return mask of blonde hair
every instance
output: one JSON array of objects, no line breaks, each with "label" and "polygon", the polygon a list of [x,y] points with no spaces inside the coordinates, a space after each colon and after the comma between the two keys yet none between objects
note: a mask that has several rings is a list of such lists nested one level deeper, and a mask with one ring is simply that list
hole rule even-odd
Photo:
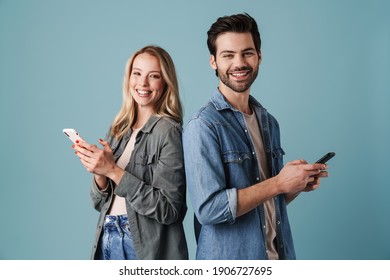
[{"label": "blonde hair", "polygon": [[158,46],[149,45],[144,47],[133,54],[127,62],[125,69],[123,84],[123,99],[122,106],[111,127],[111,135],[118,139],[124,136],[129,129],[133,126],[136,121],[137,115],[137,105],[129,90],[129,82],[134,60],[139,55],[143,53],[147,53],[157,58],[159,62],[162,73],[162,77],[165,85],[162,95],[156,104],[156,115],[168,117],[181,124],[183,117],[182,107],[179,95],[178,84],[174,63],[170,55],[162,48]]}]

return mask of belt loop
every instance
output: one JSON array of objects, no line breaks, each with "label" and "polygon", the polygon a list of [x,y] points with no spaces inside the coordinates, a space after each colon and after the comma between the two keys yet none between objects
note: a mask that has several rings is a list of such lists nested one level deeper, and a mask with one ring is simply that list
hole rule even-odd
[{"label": "belt loop", "polygon": [[120,225],[120,216],[115,216],[115,224],[117,229],[120,236],[123,237],[123,233]]}]

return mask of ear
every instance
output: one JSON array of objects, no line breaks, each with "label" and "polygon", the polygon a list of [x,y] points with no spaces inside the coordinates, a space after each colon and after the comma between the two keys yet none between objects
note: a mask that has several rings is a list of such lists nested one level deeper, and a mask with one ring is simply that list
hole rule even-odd
[{"label": "ear", "polygon": [[262,60],[262,54],[261,49],[258,53],[259,59],[259,66],[261,64]]},{"label": "ear", "polygon": [[216,70],[217,68],[215,57],[214,55],[210,55],[210,65],[212,69]]}]

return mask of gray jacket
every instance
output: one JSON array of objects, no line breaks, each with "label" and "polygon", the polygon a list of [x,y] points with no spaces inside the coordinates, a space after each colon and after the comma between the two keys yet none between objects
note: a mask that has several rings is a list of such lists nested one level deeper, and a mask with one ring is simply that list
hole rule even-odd
[{"label": "gray jacket", "polygon": [[[182,222],[187,210],[186,202],[185,177],[182,144],[182,129],[179,124],[168,118],[152,116],[138,134],[129,163],[125,169],[125,174],[117,187],[113,181],[109,180],[109,186],[107,192],[101,192],[93,180],[90,193],[94,207],[100,212],[92,255],[92,259],[96,258],[98,244],[102,231],[105,216],[110,206],[114,193],[125,198],[130,230],[133,238],[136,253],[138,260],[151,259],[188,259],[188,253],[184,230]],[[131,130],[119,141],[108,134],[107,138],[116,160],[121,156],[131,135]]]}]

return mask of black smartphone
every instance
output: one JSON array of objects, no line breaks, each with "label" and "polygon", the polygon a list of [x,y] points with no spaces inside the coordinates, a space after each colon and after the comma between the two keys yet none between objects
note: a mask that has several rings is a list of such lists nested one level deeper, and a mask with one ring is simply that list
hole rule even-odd
[{"label": "black smartphone", "polygon": [[325,164],[326,162],[335,156],[335,153],[334,152],[330,152],[326,154],[321,158],[317,161],[315,162],[318,163]]}]

